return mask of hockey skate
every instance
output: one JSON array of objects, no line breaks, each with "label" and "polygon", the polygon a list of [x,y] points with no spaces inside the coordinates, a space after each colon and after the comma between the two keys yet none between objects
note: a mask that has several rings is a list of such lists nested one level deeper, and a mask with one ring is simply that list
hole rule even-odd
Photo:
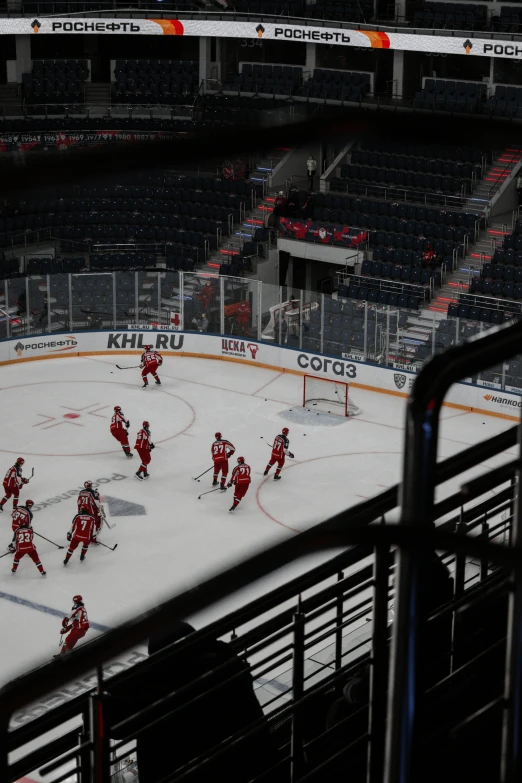
[{"label": "hockey skate", "polygon": [[150,474],[147,472],[143,475],[143,479],[146,480],[150,478]]},{"label": "hockey skate", "polygon": [[263,474],[265,476],[267,476],[269,471],[267,470],[265,470]]},{"label": "hockey skate", "polygon": [[140,480],[143,480],[144,477],[140,471],[139,471],[135,473],[135,477]]},{"label": "hockey skate", "polygon": [[63,562],[63,565],[66,566],[68,565],[69,559],[67,558],[65,558]]},{"label": "hockey skate", "polygon": [[229,510],[229,512],[233,512],[235,510],[236,506],[234,504]]},{"label": "hockey skate", "polygon": [[83,555],[80,555],[80,562],[83,562],[85,559],[85,555],[81,554]]},{"label": "hockey skate", "polygon": [[161,382],[159,378],[155,380],[155,384],[157,385],[161,385]]},{"label": "hockey skate", "polygon": [[221,491],[225,491],[227,490],[227,486],[225,485],[221,485],[220,488]]},{"label": "hockey skate", "polygon": [[124,452],[127,459],[130,459],[134,457],[133,453],[131,452]]},{"label": "hockey skate", "polygon": [[142,387],[144,389],[148,387],[148,383],[149,382],[145,381]]},{"label": "hockey skate", "polygon": [[275,475],[274,478],[274,480],[281,480],[281,476],[279,475]]},{"label": "hockey skate", "polygon": [[212,486],[217,486],[218,484],[219,483],[217,479],[214,479],[212,483]]}]

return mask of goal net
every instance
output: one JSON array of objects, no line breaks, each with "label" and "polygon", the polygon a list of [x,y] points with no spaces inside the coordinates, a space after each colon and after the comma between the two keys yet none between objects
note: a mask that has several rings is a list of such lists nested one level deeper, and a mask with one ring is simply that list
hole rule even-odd
[{"label": "goal net", "polygon": [[310,408],[319,412],[328,413],[345,417],[349,417],[357,415],[363,411],[354,403],[350,395],[349,386],[348,382],[332,380],[309,375],[305,375],[303,382],[303,407]]}]

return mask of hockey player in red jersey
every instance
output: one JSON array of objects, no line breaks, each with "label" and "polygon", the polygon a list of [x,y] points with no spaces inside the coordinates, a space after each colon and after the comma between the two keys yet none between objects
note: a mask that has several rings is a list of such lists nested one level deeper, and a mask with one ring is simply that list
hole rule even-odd
[{"label": "hockey player in red jersey", "polygon": [[251,468],[245,462],[244,457],[237,457],[237,464],[232,473],[228,487],[235,486],[233,504],[229,511],[234,511],[237,507],[246,493],[251,482]]},{"label": "hockey player in red jersey", "polygon": [[277,468],[274,476],[274,480],[280,480],[280,474],[285,462],[285,456],[288,456],[293,459],[295,455],[289,451],[289,441],[288,437],[289,429],[285,427],[282,430],[281,434],[277,435],[274,441],[270,460],[265,469],[264,474],[266,476],[273,465],[277,462]]},{"label": "hockey player in red jersey", "polygon": [[90,542],[96,542],[95,523],[95,519],[89,512],[87,508],[83,507],[73,519],[71,531],[67,535],[67,539],[70,543],[66,556],[64,560],[64,565],[66,566],[77,547],[81,544],[82,549],[79,561],[84,562]]},{"label": "hockey player in red jersey", "polygon": [[217,486],[219,474],[221,470],[221,484],[220,489],[226,492],[226,478],[228,474],[228,460],[235,452],[235,448],[231,442],[222,438],[221,432],[215,432],[215,440],[211,448],[211,452],[214,465],[213,481],[212,486]]},{"label": "hockey player in red jersey", "polygon": [[147,374],[152,374],[157,385],[161,385],[161,382],[157,374],[158,367],[162,365],[163,359],[161,355],[157,351],[153,349],[151,345],[145,345],[145,352],[142,354],[140,367],[142,368],[143,389],[148,386]]},{"label": "hockey player in red jersey", "polygon": [[22,523],[26,523],[30,528],[32,525],[33,513],[31,510],[34,504],[32,500],[28,499],[25,504],[17,507],[12,513],[12,522],[13,538],[11,543],[8,548],[11,553],[14,553],[16,549],[16,533]]},{"label": "hockey player in red jersey", "polygon": [[25,461],[23,458],[19,457],[11,468],[7,472],[4,479],[3,484],[5,494],[3,498],[0,502],[0,511],[3,511],[3,507],[8,500],[13,496],[13,509],[17,508],[20,490],[23,484],[29,483],[29,479],[22,477],[22,467]]},{"label": "hockey player in red jersey", "polygon": [[77,498],[77,503],[78,513],[81,513],[81,508],[86,508],[89,514],[94,517],[97,534],[101,528],[102,518],[99,504],[100,500],[99,493],[93,486],[91,481],[84,481],[84,490],[81,490]]},{"label": "hockey player in red jersey", "polygon": [[46,576],[46,573],[41,563],[35,546],[33,542],[34,533],[27,520],[23,520],[15,534],[15,543],[16,549],[13,562],[12,573],[16,573],[21,559],[27,554],[35,564],[42,576]]},{"label": "hockey player in red jersey", "polygon": [[150,426],[148,421],[144,421],[142,429],[137,434],[135,448],[138,452],[141,462],[140,466],[135,475],[140,480],[148,479],[150,475],[147,471],[147,467],[151,461],[151,455],[150,453],[155,447],[151,440]]},{"label": "hockey player in red jersey", "polygon": [[68,634],[61,648],[61,654],[71,651],[79,640],[84,637],[90,627],[87,612],[84,605],[82,595],[75,595],[73,598],[73,604],[71,616],[63,618],[61,631],[62,635]]},{"label": "hockey player in red jersey", "polygon": [[113,437],[121,444],[123,451],[127,458],[133,458],[133,455],[130,449],[128,438],[128,429],[130,425],[130,421],[126,419],[120,406],[115,406],[113,415],[111,418],[110,431]]}]

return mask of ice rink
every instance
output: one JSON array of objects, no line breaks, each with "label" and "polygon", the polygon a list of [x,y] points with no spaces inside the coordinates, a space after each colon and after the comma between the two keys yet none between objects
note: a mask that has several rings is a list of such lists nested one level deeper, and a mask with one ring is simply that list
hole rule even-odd
[{"label": "ice rink", "polygon": [[[139,370],[118,371],[115,365],[135,366],[137,357],[128,355],[27,362],[0,368],[0,400],[3,413],[0,446],[0,472],[5,472],[19,455],[25,458],[24,475],[36,474],[20,496],[35,501],[34,530],[64,546],[76,508],[75,494],[88,478],[98,485],[113,529],[104,528],[100,541],[117,548],[115,552],[91,545],[86,561],[80,564],[77,550],[66,569],[63,565],[64,552],[35,537],[48,578],[42,578],[29,558],[24,558],[16,575],[11,574],[12,556],[5,556],[0,563],[1,633],[0,661],[2,683],[57,653],[61,618],[70,612],[72,595],[82,593],[93,629],[86,639],[243,558],[249,553],[299,532],[337,512],[375,494],[397,482],[401,470],[405,399],[353,388],[352,397],[363,413],[349,420],[338,419],[337,426],[318,425],[312,414],[303,425],[291,420],[302,401],[302,377],[234,363],[184,357],[166,357],[160,372],[163,386],[142,390]],[[211,471],[197,483],[192,478],[211,466],[210,447],[217,429],[237,447],[236,456],[243,455],[252,468],[252,485],[237,512],[229,514],[233,491],[211,493],[198,501],[198,495],[211,487]],[[513,425],[509,421],[444,408],[439,455],[442,459]],[[120,405],[130,422],[130,445],[145,418],[150,422],[154,449],[148,482],[135,480],[138,457],[128,461],[108,430],[114,405]],[[267,445],[285,425],[290,427],[290,448],[296,459],[288,460],[279,483],[262,476],[270,451]],[[191,620],[196,627],[228,609],[252,598],[264,583]],[[2,552],[11,540],[10,500],[0,518]],[[280,582],[310,565],[310,559],[274,577]],[[505,455],[477,468],[477,473],[508,459]],[[450,482],[441,488],[441,494],[452,490]]]}]

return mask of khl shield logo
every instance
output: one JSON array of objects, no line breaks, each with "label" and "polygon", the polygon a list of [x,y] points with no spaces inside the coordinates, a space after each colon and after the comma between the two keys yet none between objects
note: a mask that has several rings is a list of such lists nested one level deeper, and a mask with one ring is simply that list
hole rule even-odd
[{"label": "khl shield logo", "polygon": [[399,374],[394,374],[394,381],[396,386],[399,390],[403,388],[405,386],[407,378],[405,375]]}]

